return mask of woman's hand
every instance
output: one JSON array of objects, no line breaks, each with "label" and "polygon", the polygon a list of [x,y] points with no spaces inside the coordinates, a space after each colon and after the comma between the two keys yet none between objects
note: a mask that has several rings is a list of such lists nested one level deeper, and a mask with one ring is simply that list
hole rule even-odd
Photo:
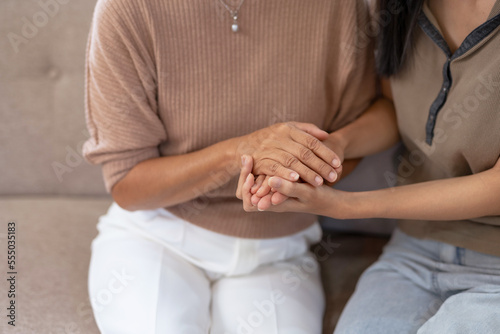
[{"label": "woman's hand", "polygon": [[296,181],[300,179],[314,186],[320,186],[326,181],[334,182],[337,178],[341,167],[342,160],[337,154],[321,142],[329,137],[328,133],[311,124],[306,123],[288,122],[273,125],[240,138],[240,143],[237,150],[239,155],[250,155],[253,160],[253,175],[262,175],[277,176],[290,181]]},{"label": "woman's hand", "polygon": [[[269,180],[272,176],[260,175],[256,177],[254,184],[251,189],[252,196],[251,199],[251,203],[260,210],[265,211],[272,205],[278,205],[285,201],[288,197],[276,191],[269,186]],[[323,142],[326,146],[335,152],[342,164],[340,168],[336,168],[337,178],[334,182],[325,182],[323,183],[331,187],[343,177],[351,172],[357,165],[361,159],[343,161],[344,157],[345,143],[342,138],[333,133],[325,140]],[[241,187],[242,187],[245,180],[242,180]]]},{"label": "woman's hand", "polygon": [[341,163],[340,167],[336,169],[337,174],[337,178],[333,181],[327,180],[326,184],[331,186],[337,182],[341,179],[344,172],[344,167],[345,151],[347,143],[345,141],[337,132],[332,132],[327,139],[322,143],[335,153],[339,159]]},{"label": "woman's hand", "polygon": [[[345,193],[331,188],[327,186],[318,187],[314,187],[306,183],[293,182],[277,177],[270,177],[268,180],[268,185],[271,190],[271,193],[262,198],[256,206],[251,202],[254,195],[251,190],[255,183],[254,175],[251,173],[252,167],[252,158],[244,155],[243,160],[243,167],[240,176],[238,189],[241,193],[241,197],[245,211],[250,212],[256,211],[289,212],[300,212],[316,214],[324,214],[328,208],[331,214],[333,204],[335,205]],[[339,206],[339,211],[334,215],[338,218],[343,218],[343,212],[341,212]]]},{"label": "woman's hand", "polygon": [[[272,205],[277,205],[285,201],[288,197],[276,192],[276,191],[269,186],[269,179],[272,177],[268,176],[260,175],[255,180],[254,184],[250,190],[252,194],[251,201],[252,204],[257,207],[261,210],[266,210]],[[245,180],[241,180],[243,181],[241,187]]]},{"label": "woman's hand", "polygon": [[276,175],[290,180],[302,178],[315,184],[317,175],[320,185],[324,178],[331,174],[336,177],[335,166],[340,167],[340,161],[334,161],[339,157],[319,141],[327,138],[328,134],[312,124],[298,123],[284,123],[271,126],[248,135],[224,140],[194,152],[178,155],[157,157],[140,162],[129,171],[111,190],[113,198],[121,207],[131,211],[153,209],[173,206],[186,202],[227,184],[234,177],[240,173],[240,157],[245,153],[254,157],[256,174]]},{"label": "woman's hand", "polygon": [[[238,188],[236,192],[236,197],[244,201],[245,210],[249,212],[258,210],[263,211],[270,207],[273,203],[275,205],[284,202],[288,197],[274,191],[268,184],[268,179],[271,177],[260,175],[256,179],[252,173],[253,165],[253,159],[249,156],[242,156],[242,167],[238,184]],[[243,187],[247,178],[250,180],[247,185],[249,187],[245,189],[245,197],[243,197]],[[262,195],[259,197],[255,194],[262,189]],[[264,194],[264,190],[268,191]]]}]

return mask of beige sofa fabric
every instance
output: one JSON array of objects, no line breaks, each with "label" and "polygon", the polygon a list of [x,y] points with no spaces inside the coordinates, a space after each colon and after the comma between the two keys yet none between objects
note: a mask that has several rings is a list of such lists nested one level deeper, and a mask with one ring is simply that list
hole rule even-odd
[{"label": "beige sofa fabric", "polygon": [[0,116],[1,123],[0,140],[0,195],[27,194],[68,194],[91,195],[105,194],[100,169],[84,162],[80,152],[84,140],[88,137],[84,117],[84,63],[86,42],[95,0],[45,0],[37,1],[1,0],[0,5]]},{"label": "beige sofa fabric", "polygon": [[[16,223],[16,267],[17,272],[16,287],[16,327],[7,326],[3,310],[0,324],[0,333],[45,334],[88,334],[99,333],[92,314],[87,289],[87,275],[90,256],[90,243],[97,233],[95,226],[99,216],[105,212],[110,204],[109,198],[73,198],[69,199],[52,197],[42,199],[38,197],[22,197],[0,199],[0,243],[4,250],[6,243],[7,222],[12,221]],[[8,282],[2,278],[0,285],[0,305],[2,309],[7,306],[7,297],[4,292],[8,289]],[[2,275],[5,262],[2,261]],[[2,258],[6,254],[2,251]]]},{"label": "beige sofa fabric", "polygon": [[[5,245],[6,237],[5,232],[8,221],[16,221],[16,228],[18,257],[17,280],[17,319],[15,328],[8,326],[5,321],[0,321],[0,333],[43,334],[95,334],[99,333],[91,311],[86,281],[90,254],[90,243],[97,233],[95,226],[99,216],[105,212],[110,204],[110,198],[90,198],[74,197],[70,198],[50,197],[43,198],[37,197],[5,197],[0,200],[0,245]],[[331,334],[342,310],[353,290],[360,273],[376,259],[387,239],[365,236],[340,235],[336,236],[326,235],[322,244],[319,245],[321,257],[320,262],[325,289],[327,305],[324,322],[324,334]],[[0,296],[0,306],[6,305],[6,298],[4,292]],[[0,282],[0,291],[6,291],[7,281]]]}]

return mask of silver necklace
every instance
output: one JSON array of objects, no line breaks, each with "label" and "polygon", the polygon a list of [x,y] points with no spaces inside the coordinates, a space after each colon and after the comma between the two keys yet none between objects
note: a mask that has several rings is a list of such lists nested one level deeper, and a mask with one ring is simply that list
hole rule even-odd
[{"label": "silver necklace", "polygon": [[239,4],[236,9],[233,9],[226,4],[223,0],[219,0],[220,2],[224,7],[230,14],[233,19],[233,23],[231,27],[233,32],[235,33],[239,31],[238,17],[239,13],[240,10],[245,0],[241,0]]}]

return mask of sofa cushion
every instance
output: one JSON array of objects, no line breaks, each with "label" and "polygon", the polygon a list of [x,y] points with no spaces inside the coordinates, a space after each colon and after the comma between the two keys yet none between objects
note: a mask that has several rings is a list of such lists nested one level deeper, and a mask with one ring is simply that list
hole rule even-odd
[{"label": "sofa cushion", "polygon": [[[7,227],[9,220],[16,223],[17,278],[16,283],[16,312],[17,316],[15,332],[26,334],[37,333],[52,334],[88,334],[99,333],[93,317],[87,290],[87,280],[91,242],[97,234],[96,226],[99,216],[105,213],[111,202],[110,198],[68,197],[1,197],[0,202],[0,248],[5,250]],[[312,247],[312,251],[319,257],[326,295],[327,305],[324,323],[325,328],[324,333],[331,334],[342,309],[350,296],[362,271],[376,259],[387,239],[367,236],[338,234],[325,234],[323,242]],[[11,328],[2,320],[0,327],[2,333],[10,333]],[[0,285],[0,291],[6,291],[8,282],[4,279]],[[5,296],[1,296],[1,308],[6,305]]]},{"label": "sofa cushion", "polygon": [[0,5],[0,97],[0,117],[2,121],[0,135],[0,169],[2,173],[0,180],[0,195],[35,194],[59,194],[100,195],[105,194],[100,168],[86,163],[82,158],[81,149],[84,140],[88,138],[84,113],[84,70],[86,41],[96,0],[78,1],[47,0],[33,1],[1,0]]},{"label": "sofa cushion", "polygon": [[326,252],[321,252],[318,258],[321,267],[322,277],[325,292],[326,302],[326,307],[323,325],[323,333],[328,334],[332,333],[343,309],[355,289],[358,280],[364,270],[377,260],[389,238],[386,236],[372,236],[364,234],[350,234],[330,232],[325,232],[323,239],[322,244],[331,245],[324,248],[334,251],[322,260]]},{"label": "sofa cushion", "polygon": [[[105,213],[111,202],[109,198],[94,198],[78,197],[74,198],[40,197],[23,198],[9,197],[1,197],[0,202],[0,231],[1,257],[5,256],[7,223],[13,220],[16,224],[16,310],[16,329],[12,332],[27,334],[33,333],[56,334],[62,333],[81,334],[99,333],[92,314],[87,291],[87,276],[90,257],[90,242],[97,234],[96,226],[99,216]],[[11,333],[11,326],[7,326],[4,315],[0,327],[4,325],[2,333]],[[2,279],[0,291],[6,291],[8,282]],[[6,296],[2,293],[1,308],[6,307]]]}]

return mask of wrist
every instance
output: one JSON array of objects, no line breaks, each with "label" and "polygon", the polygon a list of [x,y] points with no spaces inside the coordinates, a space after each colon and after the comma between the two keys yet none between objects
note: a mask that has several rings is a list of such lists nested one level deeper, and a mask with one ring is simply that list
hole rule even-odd
[{"label": "wrist", "polygon": [[371,218],[369,206],[367,202],[366,193],[358,192],[350,192],[335,190],[337,194],[335,200],[335,205],[331,205],[326,207],[326,211],[323,215],[335,218],[336,219],[358,219]]},{"label": "wrist", "polygon": [[338,212],[339,216],[339,219],[357,219],[359,212],[358,198],[358,193],[341,191],[338,203],[339,203],[339,208]]},{"label": "wrist", "polygon": [[248,153],[242,147],[241,143],[244,143],[244,141],[240,139],[242,137],[236,137],[219,142],[215,148],[215,152],[216,152],[222,168],[229,172],[232,176],[236,176],[240,173],[242,165],[241,156]]}]

